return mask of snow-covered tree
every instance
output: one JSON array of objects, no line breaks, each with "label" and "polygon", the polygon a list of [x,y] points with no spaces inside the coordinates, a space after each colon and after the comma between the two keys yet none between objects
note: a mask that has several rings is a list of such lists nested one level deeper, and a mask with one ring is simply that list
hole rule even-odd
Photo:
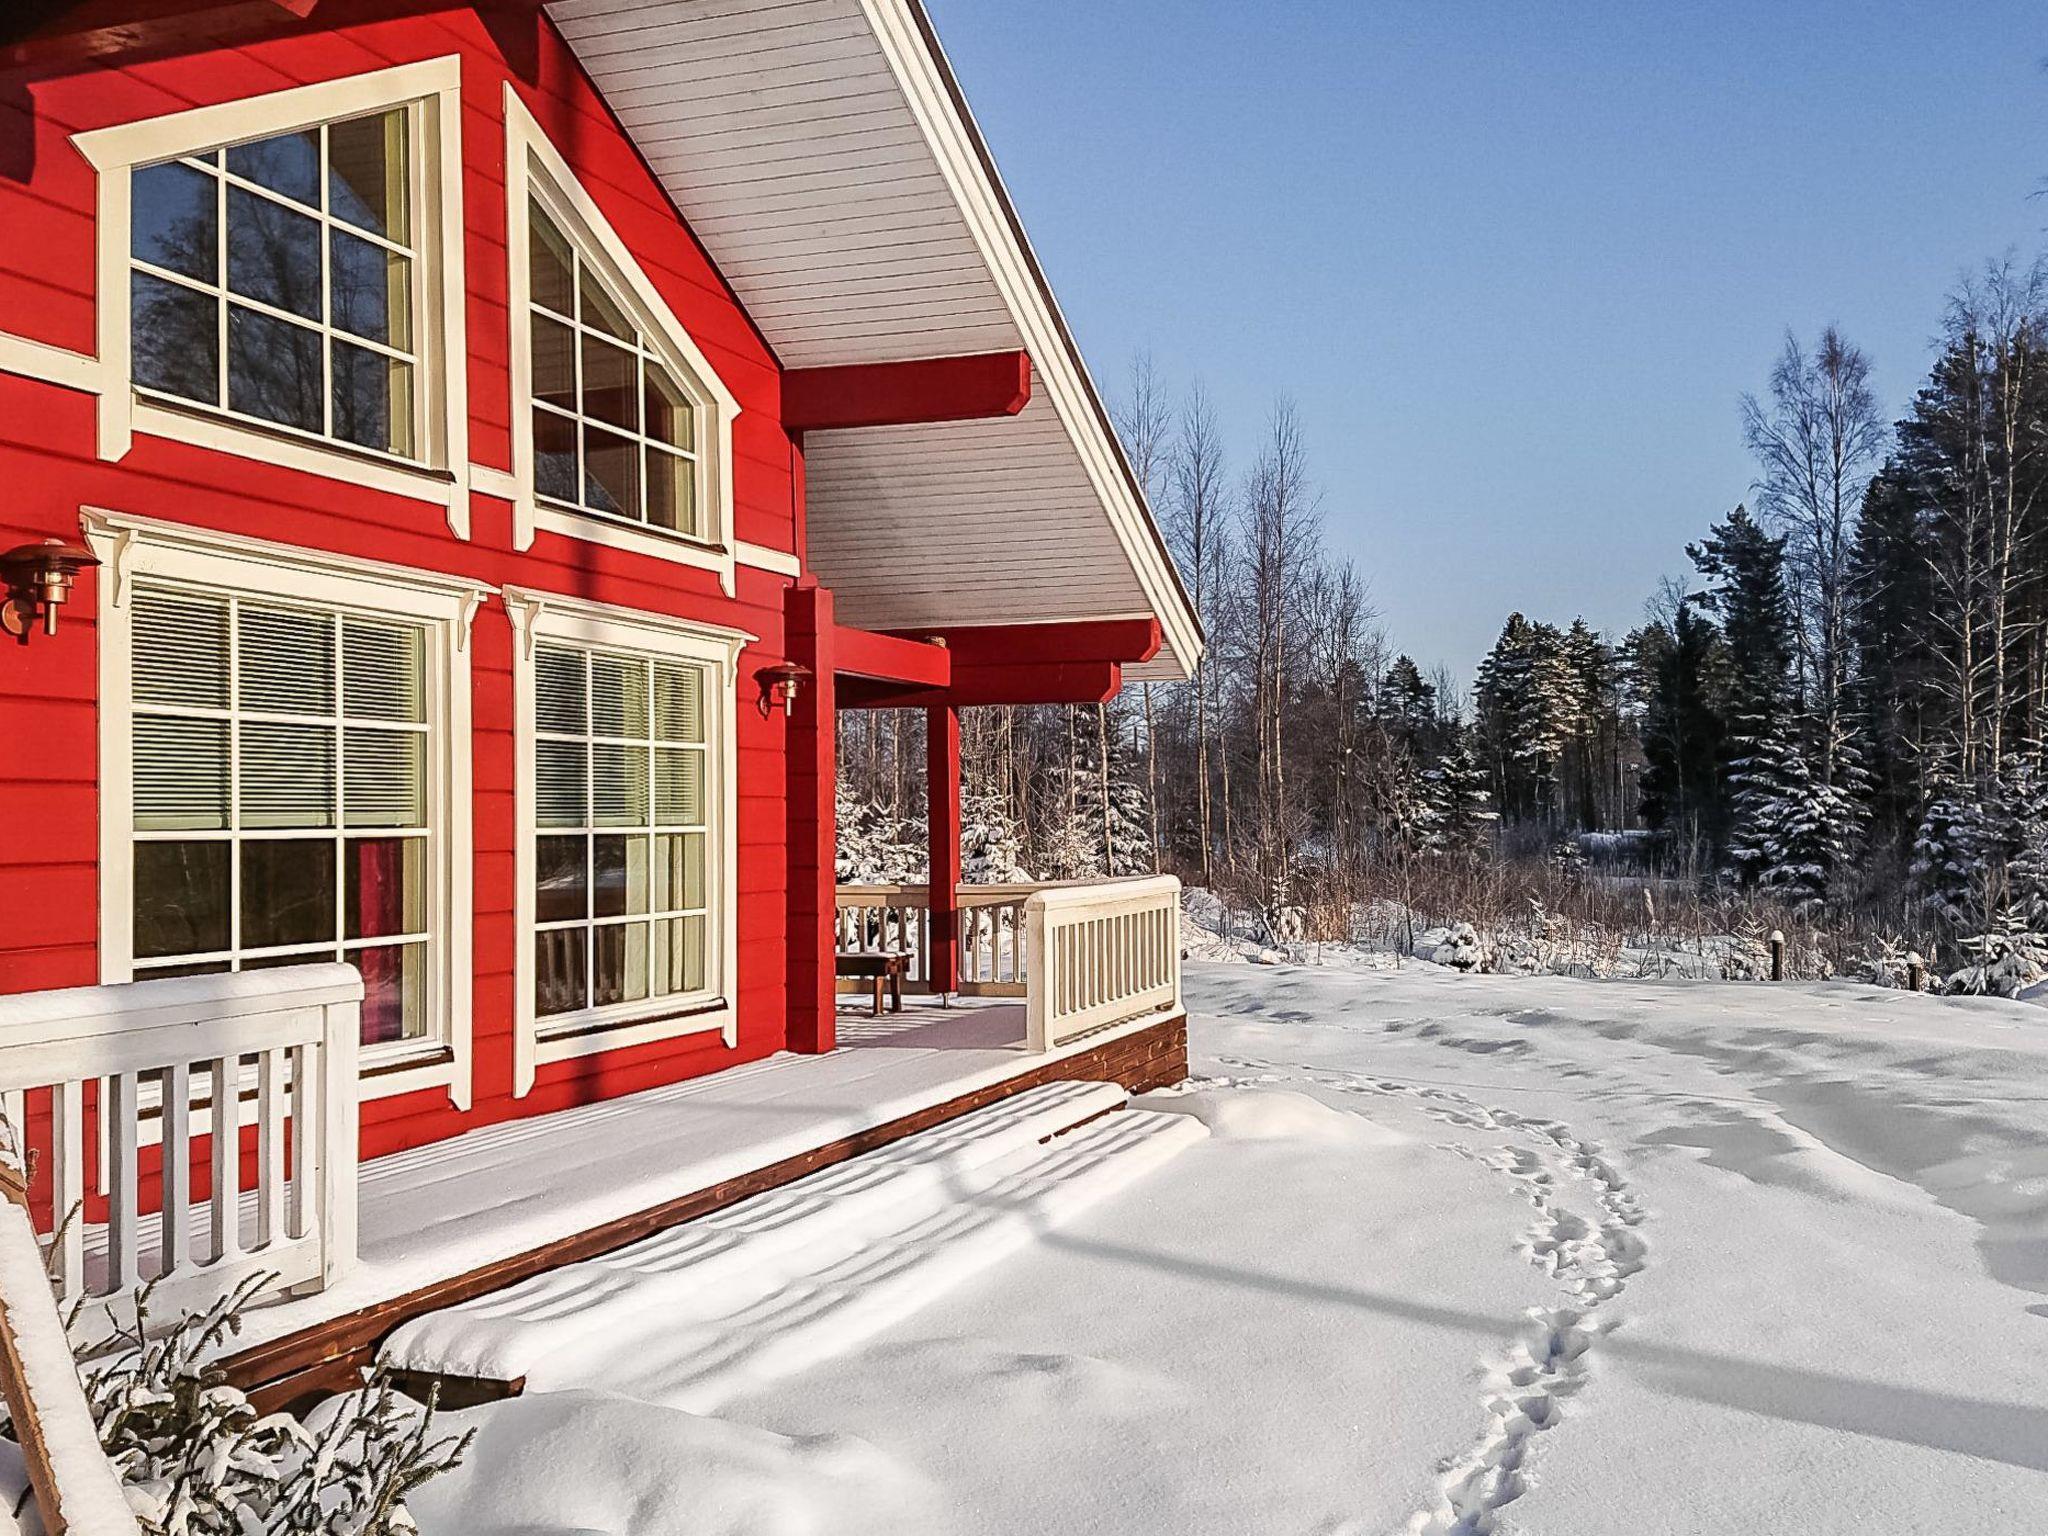
[{"label": "snow-covered tree", "polygon": [[1849,791],[1845,775],[1832,784],[1821,782],[1798,747],[1780,734],[1752,744],[1747,755],[1733,766],[1734,818],[1726,857],[1742,882],[1778,893],[1797,908],[1826,902],[1853,865],[1861,826],[1861,810]]},{"label": "snow-covered tree", "polygon": [[890,884],[919,882],[927,876],[928,858],[923,829],[904,822],[879,805],[856,796],[842,782],[836,797],[837,839],[836,878],[844,884]]},{"label": "snow-covered tree", "polygon": [[1411,819],[1416,848],[1421,852],[1444,854],[1479,853],[1486,845],[1498,816],[1489,805],[1488,776],[1478,763],[1463,731],[1457,731],[1453,742],[1436,763],[1421,774],[1418,804]]},{"label": "snow-covered tree", "polygon": [[1002,884],[1029,881],[1033,878],[1021,863],[1021,836],[1004,798],[991,794],[970,794],[962,796],[961,866],[965,884]]},{"label": "snow-covered tree", "polygon": [[1131,763],[1113,745],[1110,756],[1106,806],[1102,764],[1080,758],[1070,772],[1063,764],[1057,771],[1064,793],[1059,797],[1072,811],[1059,817],[1046,834],[1044,859],[1050,879],[1078,879],[1106,873],[1119,876],[1151,873],[1155,865],[1149,814],[1144,789]]}]

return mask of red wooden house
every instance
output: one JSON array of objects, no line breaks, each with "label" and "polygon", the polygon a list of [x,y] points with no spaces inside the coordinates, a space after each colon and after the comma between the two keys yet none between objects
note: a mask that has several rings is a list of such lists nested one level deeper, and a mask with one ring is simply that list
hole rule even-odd
[{"label": "red wooden house", "polygon": [[[1178,1028],[1171,906],[1148,887],[959,905],[957,711],[972,704],[1099,701],[1132,677],[1185,677],[1202,640],[1157,530],[929,23],[914,0],[50,0],[0,21],[0,541],[20,643],[0,646],[6,877],[0,880],[0,993],[193,979],[134,992],[156,1024],[305,1002],[249,973],[341,961],[360,974],[289,972],[357,1022],[356,1065],[325,1111],[369,1159],[792,1052],[832,1053],[842,911],[904,910],[932,989],[1026,993],[1034,1036],[1003,1079],[1025,1081],[1088,1029]],[[74,1188],[131,1196],[155,1134],[172,1147],[162,1200],[263,1185],[270,1079],[243,1087],[237,1158],[203,1153],[211,1121],[148,1128],[152,1086],[255,1071],[255,1035],[177,1062],[79,1055],[4,1083]],[[836,714],[873,706],[928,709],[935,784],[930,888],[843,897],[833,885]],[[0,1019],[0,1048],[105,1033],[106,993]],[[92,554],[49,634],[50,539]]]}]

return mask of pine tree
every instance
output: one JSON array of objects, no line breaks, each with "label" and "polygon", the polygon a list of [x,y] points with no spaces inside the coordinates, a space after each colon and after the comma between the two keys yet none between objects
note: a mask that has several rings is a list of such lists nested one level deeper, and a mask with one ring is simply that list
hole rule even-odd
[{"label": "pine tree", "polygon": [[860,797],[842,782],[836,796],[837,842],[836,877],[843,884],[890,884],[919,882],[926,878],[929,861],[921,828],[913,828],[893,815],[884,807]]},{"label": "pine tree", "polygon": [[961,866],[963,883],[982,885],[1027,882],[1033,879],[1021,864],[1021,837],[1005,800],[997,794],[973,793],[962,795]]},{"label": "pine tree", "polygon": [[1914,840],[1911,874],[1915,890],[1939,920],[1955,933],[1981,930],[1992,915],[1983,872],[1990,839],[1983,807],[1971,789],[1944,773],[1923,808]]},{"label": "pine tree", "polygon": [[1421,774],[1419,801],[1413,820],[1414,843],[1419,852],[1441,854],[1472,854],[1484,849],[1498,815],[1489,806],[1486,773],[1477,762],[1465,733],[1454,728],[1454,740],[1435,764]]},{"label": "pine tree", "polygon": [[1072,805],[1072,815],[1061,815],[1047,835],[1044,859],[1053,879],[1077,879],[1106,873],[1117,876],[1151,873],[1153,864],[1149,808],[1135,768],[1112,737],[1109,760],[1107,812],[1104,803],[1104,775],[1100,761],[1077,757],[1069,783],[1065,764],[1057,770],[1062,787],[1054,802]]},{"label": "pine tree", "polygon": [[1647,822],[1676,838],[1718,847],[1725,835],[1726,813],[1723,795],[1726,725],[1721,711],[1723,651],[1718,629],[1682,603],[1677,611],[1668,645],[1660,647],[1654,687],[1647,706],[1643,736],[1645,767],[1641,777],[1642,813]]}]

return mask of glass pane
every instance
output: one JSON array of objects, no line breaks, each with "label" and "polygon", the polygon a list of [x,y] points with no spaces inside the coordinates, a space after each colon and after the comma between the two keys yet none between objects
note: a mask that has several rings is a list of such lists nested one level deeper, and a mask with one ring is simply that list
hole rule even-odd
[{"label": "glass pane", "polygon": [[406,351],[412,348],[411,260],[339,229],[331,232],[332,265],[330,276],[331,321],[336,328]]},{"label": "glass pane", "polygon": [[631,431],[638,430],[638,405],[635,377],[638,365],[633,353],[585,333],[582,337],[582,412],[586,417]]},{"label": "glass pane", "polygon": [[336,936],[335,843],[330,839],[310,840],[254,840],[241,843],[241,949],[255,949],[333,940]]},{"label": "glass pane", "polygon": [[594,1006],[602,1006],[645,999],[648,988],[648,928],[646,924],[605,925],[592,930],[594,946]]},{"label": "glass pane", "polygon": [[543,923],[578,920],[588,916],[588,840],[580,835],[572,837],[546,836],[536,838],[536,921]]},{"label": "glass pane", "polygon": [[425,825],[425,736],[419,732],[350,727],[345,734],[345,824],[351,827],[421,827]]},{"label": "glass pane", "polygon": [[306,129],[231,147],[225,152],[228,171],[309,206],[318,206],[319,130]]},{"label": "glass pane", "polygon": [[586,928],[572,928],[536,932],[535,1000],[536,1014],[541,1017],[582,1010],[588,1006],[586,966]]},{"label": "glass pane", "polygon": [[644,660],[597,652],[591,656],[590,698],[592,734],[646,740],[648,733],[648,665]]},{"label": "glass pane", "polygon": [[420,838],[352,838],[345,845],[344,921],[346,938],[380,937],[419,932],[424,928],[425,840]]},{"label": "glass pane", "polygon": [[654,719],[656,740],[698,743],[703,741],[702,692],[704,673],[697,667],[657,663],[654,672]]},{"label": "glass pane", "polygon": [[687,450],[694,448],[694,415],[692,406],[675,380],[658,364],[648,360],[645,364],[645,433],[649,438]]},{"label": "glass pane", "polygon": [[646,516],[650,524],[694,536],[702,536],[696,524],[695,505],[695,466],[693,462],[651,446],[647,450],[647,483]]},{"label": "glass pane", "polygon": [[223,951],[229,947],[230,845],[225,842],[145,842],[134,845],[134,954],[139,958]]},{"label": "glass pane", "polygon": [[249,829],[322,828],[335,824],[335,730],[329,726],[251,721],[241,725],[240,780],[240,825]]},{"label": "glass pane", "polygon": [[333,350],[332,436],[381,452],[410,458],[415,452],[414,365],[337,340]]},{"label": "glass pane", "polygon": [[648,825],[648,748],[599,743],[593,747],[593,825],[601,827],[644,827]]},{"label": "glass pane", "polygon": [[316,433],[323,429],[323,374],[321,337],[314,331],[233,305],[229,305],[229,407],[239,412]]},{"label": "glass pane", "polygon": [[529,203],[529,214],[532,237],[529,243],[529,282],[532,301],[563,315],[574,315],[573,257],[567,241],[538,203]]},{"label": "glass pane", "polygon": [[218,179],[185,165],[169,163],[137,170],[131,178],[131,250],[134,258],[210,283],[218,283]]},{"label": "glass pane", "polygon": [[587,825],[587,750],[581,743],[543,741],[536,743],[536,812],[539,825],[554,827],[582,827]]},{"label": "glass pane", "polygon": [[425,943],[351,951],[346,958],[357,966],[363,977],[365,992],[361,1007],[362,1043],[366,1045],[421,1038],[427,1033],[424,994],[426,968]]},{"label": "glass pane", "polygon": [[593,916],[610,917],[647,913],[650,839],[643,837],[598,836],[592,840],[594,857]]},{"label": "glass pane", "polygon": [[328,126],[329,210],[333,217],[383,235],[402,244],[410,243],[409,202],[406,191],[406,112],[400,109]]},{"label": "glass pane", "polygon": [[343,685],[345,713],[353,718],[421,722],[425,720],[424,636],[416,626],[350,617],[343,622]]},{"label": "glass pane", "polygon": [[544,645],[537,650],[535,665],[536,695],[536,726],[541,731],[580,734],[587,730],[587,703],[584,652]]},{"label": "glass pane", "polygon": [[131,277],[131,340],[133,372],[136,386],[210,404],[220,404],[219,353],[219,299],[139,272]]},{"label": "glass pane", "polygon": [[239,702],[243,710],[329,716],[334,713],[336,622],[331,614],[267,607],[245,602],[238,613]]},{"label": "glass pane", "polygon": [[702,826],[705,822],[704,791],[704,753],[693,749],[669,749],[656,751],[655,772],[655,823],[664,826]]},{"label": "glass pane", "polygon": [[228,703],[228,607],[223,599],[148,589],[138,592],[134,598],[132,652],[133,693],[137,703],[160,703],[225,709]]},{"label": "glass pane", "polygon": [[656,878],[652,909],[659,911],[702,910],[705,906],[705,876],[706,836],[702,833],[662,834],[656,837]]},{"label": "glass pane", "polygon": [[653,924],[652,989],[657,996],[703,990],[706,984],[705,940],[706,920],[702,917],[685,917],[657,921]]},{"label": "glass pane", "polygon": [[572,412],[577,408],[575,381],[575,333],[569,326],[536,314],[531,324],[532,397]]},{"label": "glass pane", "polygon": [[321,272],[320,225],[314,218],[241,189],[229,187],[227,203],[228,288],[233,292],[317,322],[321,315]]},{"label": "glass pane", "polygon": [[229,726],[225,721],[137,716],[133,722],[134,825],[138,831],[224,830],[229,823]]},{"label": "glass pane", "polygon": [[537,495],[558,501],[580,505],[576,426],[573,421],[536,407],[533,412],[535,451],[535,486]]},{"label": "glass pane", "polygon": [[594,510],[636,519],[642,516],[639,488],[639,449],[633,441],[594,427],[584,427],[584,504]]},{"label": "glass pane", "polygon": [[585,325],[629,342],[635,333],[621,311],[608,296],[586,265],[578,272],[581,303],[580,318]]}]

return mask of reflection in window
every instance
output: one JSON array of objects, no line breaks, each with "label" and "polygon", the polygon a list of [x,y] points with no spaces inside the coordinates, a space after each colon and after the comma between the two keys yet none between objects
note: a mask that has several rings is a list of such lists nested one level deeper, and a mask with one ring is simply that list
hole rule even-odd
[{"label": "reflection in window", "polygon": [[428,737],[424,631],[417,625],[233,596],[150,585],[136,593],[133,632],[134,967],[137,978],[340,960],[355,964],[364,977],[363,1040],[367,1045],[427,1035]]},{"label": "reflection in window", "polygon": [[696,537],[709,537],[698,501],[695,409],[676,377],[546,210],[537,201],[530,204],[529,283],[532,306],[530,356],[536,494],[547,500]]},{"label": "reflection in window", "polygon": [[702,667],[633,655],[543,643],[535,654],[535,1012],[540,1019],[706,992],[712,984],[707,973],[708,746],[705,725],[705,673]]},{"label": "reflection in window", "polygon": [[235,415],[405,458],[419,457],[417,253],[412,241],[408,109],[401,108],[136,169],[131,176],[131,329],[134,383],[152,394],[224,409]]}]

